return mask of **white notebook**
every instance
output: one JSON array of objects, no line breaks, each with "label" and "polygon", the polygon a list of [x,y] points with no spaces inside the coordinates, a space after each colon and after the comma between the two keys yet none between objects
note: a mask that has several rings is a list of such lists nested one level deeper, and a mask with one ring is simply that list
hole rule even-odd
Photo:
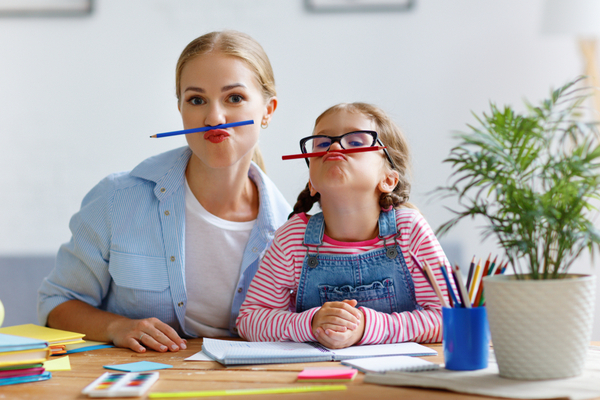
[{"label": "white notebook", "polygon": [[271,342],[254,342],[234,341],[204,338],[202,348],[203,352],[214,360],[226,365],[252,364],[335,361],[339,361],[347,359],[377,357],[386,357],[392,355],[401,355],[420,356],[437,355],[436,351],[414,342],[374,345],[353,346],[343,349],[328,349],[317,343]]},{"label": "white notebook", "polygon": [[419,371],[432,370],[440,368],[438,364],[418,358],[406,356],[385,356],[381,357],[376,357],[346,360],[342,360],[341,364],[353,367],[364,373],[384,373],[388,371],[416,372]]}]

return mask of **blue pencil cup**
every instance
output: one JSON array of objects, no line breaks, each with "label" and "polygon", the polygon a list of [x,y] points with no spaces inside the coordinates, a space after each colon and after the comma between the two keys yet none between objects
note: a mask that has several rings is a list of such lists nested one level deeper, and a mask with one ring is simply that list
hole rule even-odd
[{"label": "blue pencil cup", "polygon": [[486,309],[485,307],[467,308],[451,308],[443,307],[442,311],[443,321],[443,348],[445,364],[445,369],[456,370],[474,370],[486,368],[488,363],[490,335]]}]

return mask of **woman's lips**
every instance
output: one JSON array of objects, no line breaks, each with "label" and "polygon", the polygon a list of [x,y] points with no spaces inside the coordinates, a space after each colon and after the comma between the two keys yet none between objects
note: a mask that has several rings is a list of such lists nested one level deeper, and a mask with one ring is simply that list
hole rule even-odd
[{"label": "woman's lips", "polygon": [[218,143],[222,142],[227,139],[230,135],[229,134],[226,130],[218,129],[214,130],[211,130],[206,132],[203,136],[205,140],[208,140],[213,143]]}]

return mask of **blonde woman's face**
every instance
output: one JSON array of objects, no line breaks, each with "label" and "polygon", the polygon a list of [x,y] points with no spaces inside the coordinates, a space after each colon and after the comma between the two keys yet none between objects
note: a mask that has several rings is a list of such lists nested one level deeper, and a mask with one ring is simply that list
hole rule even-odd
[{"label": "blonde woman's face", "polygon": [[189,129],[249,120],[254,120],[254,124],[231,128],[214,130],[186,135],[187,141],[194,154],[206,165],[215,168],[230,166],[242,160],[250,161],[254,147],[257,143],[262,122],[269,121],[276,107],[276,98],[265,101],[262,91],[254,73],[250,70],[245,62],[235,57],[224,55],[218,52],[212,52],[192,59],[186,63],[182,71],[179,90],[181,98],[179,108],[185,129]]}]

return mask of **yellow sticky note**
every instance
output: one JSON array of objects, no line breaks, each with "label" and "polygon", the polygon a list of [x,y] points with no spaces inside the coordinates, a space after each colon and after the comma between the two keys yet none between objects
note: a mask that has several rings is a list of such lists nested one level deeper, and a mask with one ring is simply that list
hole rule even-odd
[{"label": "yellow sticky note", "polygon": [[54,357],[43,363],[43,367],[48,371],[70,371],[71,369],[69,356],[62,357]]}]

